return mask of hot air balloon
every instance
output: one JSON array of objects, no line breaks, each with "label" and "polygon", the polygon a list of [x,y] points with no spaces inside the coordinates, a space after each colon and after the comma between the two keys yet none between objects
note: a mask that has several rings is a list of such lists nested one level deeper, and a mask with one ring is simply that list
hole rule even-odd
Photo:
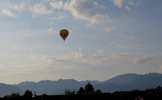
[{"label": "hot air balloon", "polygon": [[61,29],[60,32],[60,37],[65,41],[69,34],[69,31],[66,29]]}]

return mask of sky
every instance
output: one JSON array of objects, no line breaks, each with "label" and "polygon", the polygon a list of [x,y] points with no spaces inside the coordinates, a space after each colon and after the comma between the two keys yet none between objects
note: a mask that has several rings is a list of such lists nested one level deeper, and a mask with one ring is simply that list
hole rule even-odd
[{"label": "sky", "polygon": [[[157,73],[162,73],[162,20],[162,0],[1,0],[0,3],[0,83],[8,83],[12,84],[24,81],[57,80],[60,79],[94,80],[107,80],[114,76],[127,73],[136,73],[140,74],[156,72]],[[64,28],[68,29],[70,33],[68,38],[64,42],[59,35],[59,31]]]}]

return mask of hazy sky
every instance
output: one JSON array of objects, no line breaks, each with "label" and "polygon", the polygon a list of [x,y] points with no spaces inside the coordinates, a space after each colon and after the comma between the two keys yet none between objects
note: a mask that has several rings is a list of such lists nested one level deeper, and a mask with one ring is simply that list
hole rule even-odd
[{"label": "hazy sky", "polygon": [[[162,72],[162,0],[0,0],[0,82],[7,83],[16,83],[24,81],[54,80],[61,79],[59,78],[68,79],[73,78],[79,80],[105,80],[117,75],[125,73],[137,73]],[[70,30],[70,35],[65,43],[59,36],[59,29],[66,28]]]}]

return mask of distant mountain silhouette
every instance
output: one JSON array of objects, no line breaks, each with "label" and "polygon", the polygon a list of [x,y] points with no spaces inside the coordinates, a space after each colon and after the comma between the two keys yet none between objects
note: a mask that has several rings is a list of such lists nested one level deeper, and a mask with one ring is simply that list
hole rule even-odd
[{"label": "distant mountain silhouette", "polygon": [[21,88],[24,91],[28,89],[29,90],[31,90],[37,93],[38,94],[45,94],[43,93],[51,95],[55,94],[56,95],[60,94],[64,94],[65,90],[77,90],[82,86],[86,85],[89,82],[93,84],[100,83],[97,81],[79,81],[72,79],[61,79],[57,81],[53,81],[47,80],[41,81],[36,83],[32,82],[24,82],[17,85],[17,87]]},{"label": "distant mountain silhouette", "polygon": [[143,75],[135,74],[126,74],[117,76],[112,78],[112,79],[102,82],[96,86],[98,88],[105,92],[110,91],[108,92],[121,91],[125,91],[134,90],[139,89],[137,90],[142,90],[150,88],[154,88],[158,86],[162,86],[162,74],[154,73],[150,73],[148,74]]},{"label": "distant mountain silhouette", "polygon": [[18,87],[13,85],[9,85],[0,83],[0,95],[1,97],[7,95],[9,95],[13,93],[20,93],[20,95],[23,91]]},{"label": "distant mountain silhouette", "polygon": [[23,82],[16,85],[12,85],[0,84],[0,96],[9,95],[7,94],[16,93],[24,93],[25,90],[30,90],[37,94],[46,94],[53,95],[64,94],[65,90],[78,90],[81,86],[85,86],[88,82],[92,83],[96,89],[99,89],[103,91],[104,92],[124,91],[134,90],[139,89],[137,90],[142,90],[150,88],[154,88],[158,86],[162,86],[162,74],[155,73],[151,73],[149,74],[140,75],[138,74],[126,74],[117,76],[112,78],[112,79],[104,81],[79,81],[72,79],[61,79],[57,81],[52,81],[46,80],[38,82]]}]

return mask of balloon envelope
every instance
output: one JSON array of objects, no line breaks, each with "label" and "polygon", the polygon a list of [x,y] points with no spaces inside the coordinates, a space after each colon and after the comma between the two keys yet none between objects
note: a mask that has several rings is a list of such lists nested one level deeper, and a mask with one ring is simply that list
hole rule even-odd
[{"label": "balloon envelope", "polygon": [[61,30],[60,31],[60,37],[64,40],[66,40],[67,36],[68,38],[69,32],[67,29],[63,29]]}]

